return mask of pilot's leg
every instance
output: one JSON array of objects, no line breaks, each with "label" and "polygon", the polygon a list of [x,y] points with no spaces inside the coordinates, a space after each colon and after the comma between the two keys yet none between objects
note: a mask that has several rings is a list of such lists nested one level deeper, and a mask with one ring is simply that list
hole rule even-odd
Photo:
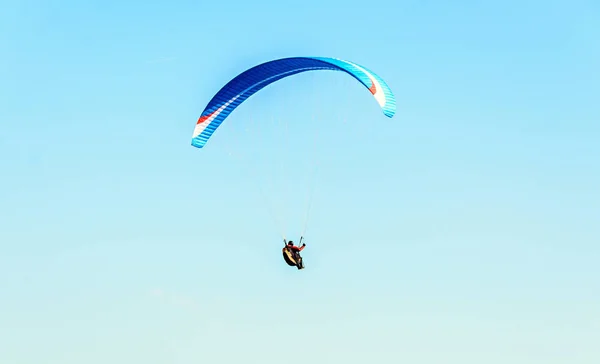
[{"label": "pilot's leg", "polygon": [[303,261],[302,257],[299,256],[298,258],[298,262],[297,266],[299,270],[304,268]]}]

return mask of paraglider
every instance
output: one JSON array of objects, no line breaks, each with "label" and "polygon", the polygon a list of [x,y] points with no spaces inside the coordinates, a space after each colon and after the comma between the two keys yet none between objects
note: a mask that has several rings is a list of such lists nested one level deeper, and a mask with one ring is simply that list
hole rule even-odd
[{"label": "paraglider", "polygon": [[[335,58],[321,57],[294,57],[278,59],[266,62],[253,67],[243,72],[231,80],[216,93],[206,106],[198,119],[194,128],[191,143],[194,147],[203,148],[222,122],[242,103],[254,94],[270,84],[287,77],[304,72],[328,70],[333,71],[340,71],[349,75],[361,83],[373,96],[381,108],[385,116],[392,118],[396,111],[396,102],[393,94],[385,81],[377,75],[364,67],[352,62]],[[292,241],[287,242],[284,237],[285,246],[282,250],[283,256],[288,265],[295,266],[300,270],[304,268],[303,260],[299,253],[305,248],[305,244],[299,247],[293,245]]]},{"label": "paraglider", "polygon": [[[306,244],[303,244],[299,247],[294,245],[292,240],[288,241],[284,238],[283,240],[285,245],[282,251],[284,259],[288,265],[292,266],[296,266],[299,270],[304,268],[303,260],[301,256],[300,257],[300,253],[306,246]],[[301,237],[300,242],[302,242],[303,237]]]}]

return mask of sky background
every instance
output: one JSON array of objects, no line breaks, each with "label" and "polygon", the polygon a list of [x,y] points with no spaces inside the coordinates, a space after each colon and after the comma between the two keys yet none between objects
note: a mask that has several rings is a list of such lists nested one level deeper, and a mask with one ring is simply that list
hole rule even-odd
[{"label": "sky background", "polygon": [[[3,0],[0,23],[0,364],[190,363],[378,363],[542,364],[600,362],[600,104],[600,6],[597,1],[385,1],[363,3],[343,1],[264,2],[145,1],[23,1]],[[327,56],[343,58],[368,67],[385,79],[397,97],[396,117],[388,120],[365,88],[342,72],[314,72],[291,77],[269,86],[237,108],[201,150],[190,146],[193,128],[206,103],[231,77],[261,62],[288,56]],[[282,234],[296,241],[303,230],[308,201],[312,201],[306,234],[305,271],[286,266],[281,257]],[[314,181],[314,199],[306,198]]]}]

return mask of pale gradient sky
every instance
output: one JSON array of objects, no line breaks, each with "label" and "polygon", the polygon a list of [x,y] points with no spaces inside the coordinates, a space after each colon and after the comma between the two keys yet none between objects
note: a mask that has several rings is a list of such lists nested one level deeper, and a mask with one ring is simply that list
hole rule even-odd
[{"label": "pale gradient sky", "polygon": [[[0,27],[0,364],[308,363],[539,364],[600,363],[600,106],[597,100],[600,93],[600,6],[597,1],[387,1],[356,3],[345,1],[306,1],[297,3],[252,1],[211,2],[3,1]],[[318,72],[290,77],[261,91],[233,112],[203,150],[190,146],[194,123],[213,94],[233,76],[261,62],[288,56],[328,56],[351,60],[372,69],[387,81],[399,101],[396,117],[388,120],[362,85],[342,73]],[[285,221],[286,235],[296,240],[303,227],[309,162],[318,162],[317,187],[309,221],[304,271],[286,266],[281,257],[281,237],[258,190],[262,185]],[[290,359],[286,337],[299,344]]]}]

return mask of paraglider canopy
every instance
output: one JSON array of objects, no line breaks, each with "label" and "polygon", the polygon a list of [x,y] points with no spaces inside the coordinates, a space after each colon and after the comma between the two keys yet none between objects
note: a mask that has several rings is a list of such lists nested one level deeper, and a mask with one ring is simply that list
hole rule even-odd
[{"label": "paraglider canopy", "polygon": [[364,67],[351,62],[334,58],[316,57],[294,57],[270,61],[251,68],[240,74],[227,83],[210,101],[199,118],[193,132],[192,145],[201,149],[208,140],[223,121],[235,108],[256,92],[268,85],[283,78],[306,71],[326,70],[341,71],[346,73],[353,77],[365,86],[371,93],[382,109],[384,114],[391,118],[395,114],[396,108],[395,98],[386,83],[378,76]]}]

